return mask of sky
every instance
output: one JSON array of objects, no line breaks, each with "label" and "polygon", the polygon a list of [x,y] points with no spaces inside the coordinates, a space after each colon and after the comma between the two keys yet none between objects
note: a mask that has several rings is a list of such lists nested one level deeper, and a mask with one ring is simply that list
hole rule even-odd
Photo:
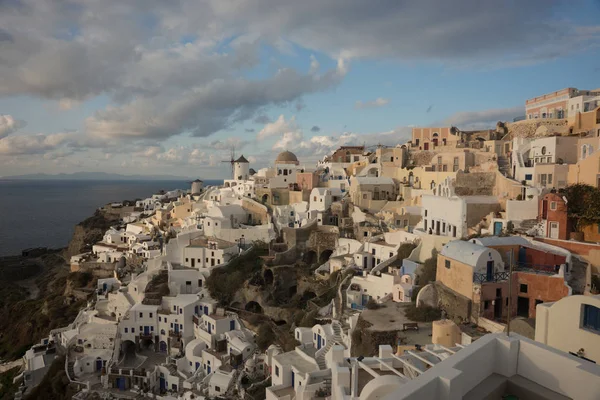
[{"label": "sky", "polygon": [[311,164],[342,145],[396,145],[408,141],[412,126],[456,126],[462,130],[493,128],[496,122],[524,115],[525,99],[567,87],[590,89],[600,88],[600,0],[301,0],[0,0],[0,176],[35,173],[67,173],[85,171],[148,175],[165,174],[212,179],[228,177],[231,148],[248,159],[255,170],[272,164],[279,151],[292,150],[302,163]]}]

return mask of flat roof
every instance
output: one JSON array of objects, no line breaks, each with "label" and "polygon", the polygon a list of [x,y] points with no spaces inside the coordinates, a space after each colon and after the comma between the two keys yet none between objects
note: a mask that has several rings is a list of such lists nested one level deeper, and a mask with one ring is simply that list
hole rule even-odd
[{"label": "flat roof", "polygon": [[312,362],[309,361],[300,354],[298,350],[295,350],[290,352],[279,354],[273,358],[280,364],[285,365],[291,365],[299,371],[303,373],[307,373],[319,370],[319,368],[316,361]]}]

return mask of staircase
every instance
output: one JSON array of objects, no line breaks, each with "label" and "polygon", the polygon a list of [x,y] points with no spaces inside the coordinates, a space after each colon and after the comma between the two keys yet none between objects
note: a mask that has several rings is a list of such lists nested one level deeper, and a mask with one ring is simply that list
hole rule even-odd
[{"label": "staircase", "polygon": [[74,368],[74,362],[68,362],[67,368],[67,372],[68,376],[71,380],[74,380],[75,379]]},{"label": "staircase", "polygon": [[510,176],[510,165],[507,157],[503,156],[498,156],[497,162],[499,171],[505,176]]}]

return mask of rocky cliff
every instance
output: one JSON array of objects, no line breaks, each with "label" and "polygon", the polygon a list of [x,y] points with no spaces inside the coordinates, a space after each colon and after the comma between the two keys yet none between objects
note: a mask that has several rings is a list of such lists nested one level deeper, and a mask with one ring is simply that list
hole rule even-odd
[{"label": "rocky cliff", "polygon": [[104,234],[111,226],[116,224],[119,220],[119,216],[112,214],[108,214],[101,211],[96,211],[94,215],[79,223],[75,227],[73,236],[69,244],[64,253],[65,258],[69,260],[71,256],[87,251],[91,250],[91,245],[101,240]]}]

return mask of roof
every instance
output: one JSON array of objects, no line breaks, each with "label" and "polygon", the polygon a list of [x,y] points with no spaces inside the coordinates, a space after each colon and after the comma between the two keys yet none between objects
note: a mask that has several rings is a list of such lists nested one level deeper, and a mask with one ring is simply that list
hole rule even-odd
[{"label": "roof", "polygon": [[387,184],[394,185],[394,181],[392,178],[386,177],[356,177],[357,183],[360,185],[378,184],[382,185],[383,184]]},{"label": "roof", "polygon": [[279,154],[276,159],[276,162],[298,162],[298,160],[295,154],[291,152],[287,151],[286,151],[279,153]]},{"label": "roof", "polygon": [[309,361],[300,354],[298,350],[292,351],[280,354],[274,357],[275,361],[282,365],[290,365],[294,367],[299,371],[303,373],[308,373],[320,370],[315,360],[313,363]]},{"label": "roof", "polygon": [[236,246],[236,243],[227,241],[222,239],[214,238],[209,238],[202,236],[191,240],[188,247],[201,247],[205,248],[209,247],[209,242],[216,244],[218,249],[226,249],[231,247]]},{"label": "roof", "polygon": [[508,236],[504,237],[492,236],[484,237],[472,239],[471,242],[487,247],[492,246],[499,246],[522,245],[530,245],[531,243],[527,240],[522,237],[518,236]]},{"label": "roof", "polygon": [[442,248],[441,253],[444,256],[468,265],[475,266],[480,256],[484,253],[491,250],[488,248],[481,245],[470,242],[460,240],[456,240],[448,243]]},{"label": "roof", "polygon": [[199,179],[197,179],[192,182],[198,182],[203,183],[203,181]]},{"label": "roof", "polygon": [[249,162],[242,154],[238,159],[233,162],[237,163],[249,163]]}]

